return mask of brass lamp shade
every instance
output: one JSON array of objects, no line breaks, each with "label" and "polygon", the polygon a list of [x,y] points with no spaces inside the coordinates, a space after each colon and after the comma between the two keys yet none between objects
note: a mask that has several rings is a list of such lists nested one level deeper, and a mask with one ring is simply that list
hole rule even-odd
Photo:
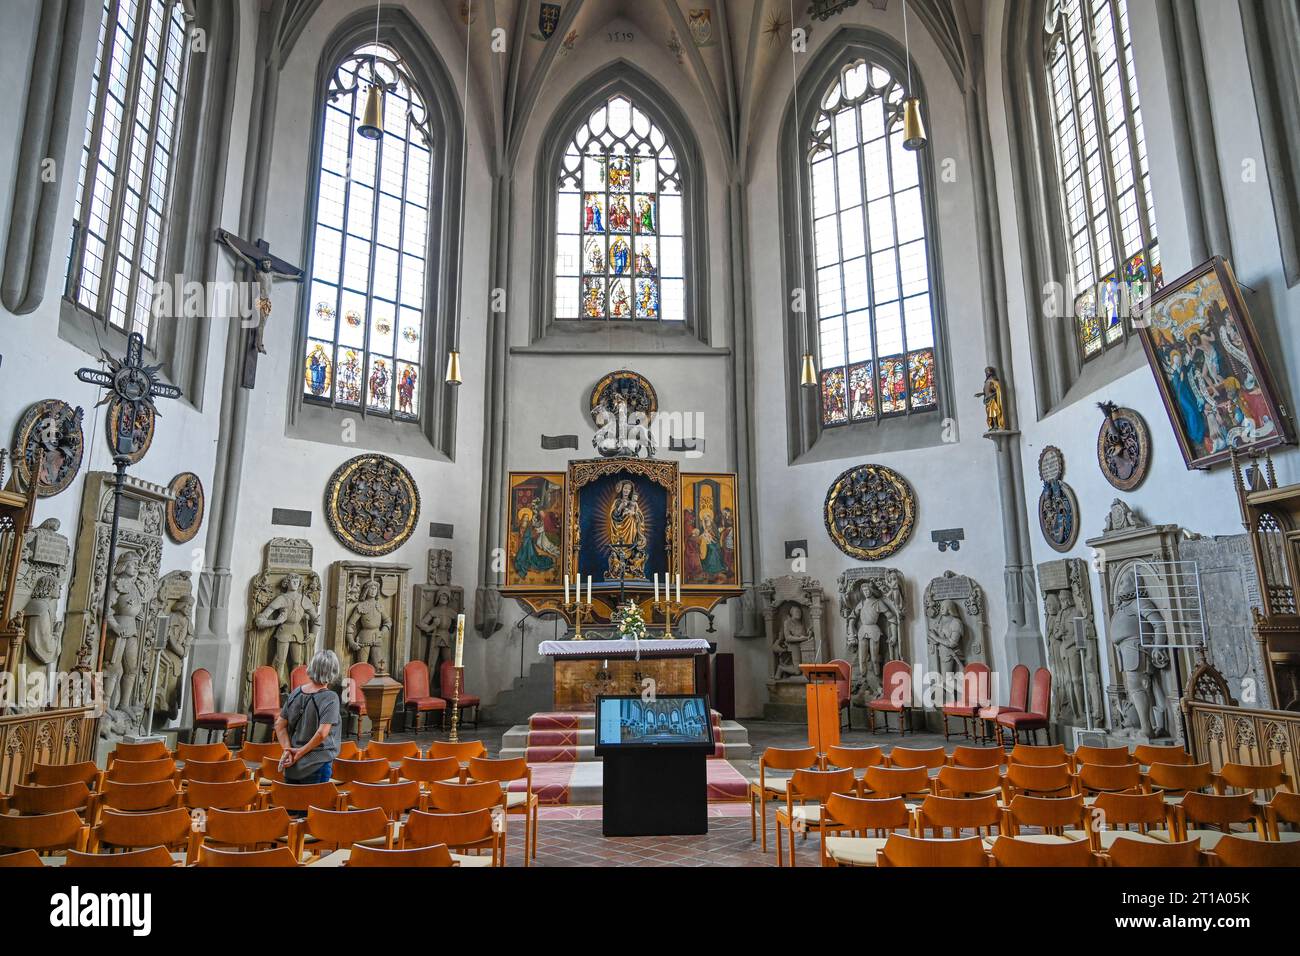
[{"label": "brass lamp shade", "polygon": [[376,83],[372,83],[369,87],[361,124],[357,128],[358,135],[369,140],[379,140],[383,134],[383,96],[382,87]]},{"label": "brass lamp shade", "polygon": [[904,148],[910,151],[916,151],[924,148],[927,144],[926,132],[921,115],[919,98],[909,96],[903,103],[903,125],[904,135],[903,144]]},{"label": "brass lamp shade", "polygon": [[447,385],[457,386],[461,385],[462,381],[459,352],[453,349],[449,353],[446,376],[445,380]]},{"label": "brass lamp shade", "polygon": [[814,387],[818,385],[817,373],[814,358],[811,353],[805,353],[802,357],[801,378],[800,385],[805,388]]}]

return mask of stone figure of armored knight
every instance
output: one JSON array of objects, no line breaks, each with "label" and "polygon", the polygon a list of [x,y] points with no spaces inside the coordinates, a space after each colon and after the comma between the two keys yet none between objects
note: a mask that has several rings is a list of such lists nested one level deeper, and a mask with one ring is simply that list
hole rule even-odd
[{"label": "stone figure of armored knight", "polygon": [[423,658],[430,669],[430,673],[436,675],[443,660],[450,658],[450,651],[458,613],[458,609],[452,604],[452,594],[450,588],[443,587],[436,591],[430,606],[417,625],[417,629],[425,635],[426,643]]},{"label": "stone figure of armored knight", "polygon": [[274,652],[271,665],[276,669],[281,687],[288,688],[293,670],[298,666],[307,664],[312,655],[320,624],[319,610],[304,592],[302,576],[291,572],[283,578],[281,584],[282,591],[254,620],[254,627],[272,629]]},{"label": "stone figure of armored knight", "polygon": [[347,617],[345,635],[348,647],[354,653],[354,663],[369,663],[377,668],[386,663],[383,658],[383,646],[391,630],[391,620],[380,597],[380,581],[368,580],[362,587],[359,600],[351,609]]},{"label": "stone figure of armored knight", "polygon": [[1169,664],[1168,655],[1156,645],[1164,643],[1165,623],[1156,608],[1138,606],[1139,588],[1134,571],[1130,569],[1119,577],[1116,586],[1115,607],[1110,619],[1109,636],[1118,657],[1124,686],[1133,712],[1125,715],[1125,728],[1121,732],[1131,735],[1135,732],[1147,740],[1165,733],[1164,721],[1166,702],[1160,671]]},{"label": "stone figure of armored knight", "polygon": [[145,584],[140,575],[140,555],[133,551],[126,551],[117,558],[110,583],[110,596],[107,629],[111,646],[108,652],[105,680],[105,693],[109,709],[131,712],[140,670],[140,651],[142,619],[149,602],[148,597],[143,591]]},{"label": "stone figure of armored knight", "polygon": [[877,693],[882,689],[882,674],[884,661],[900,657],[897,634],[901,616],[900,611],[889,598],[885,597],[879,583],[873,580],[863,580],[859,586],[860,600],[854,605],[849,617],[849,632],[848,645],[850,652],[856,654],[858,668],[864,689]]},{"label": "stone figure of armored knight", "polygon": [[929,623],[927,631],[927,640],[936,654],[941,674],[946,675],[960,673],[966,664],[962,647],[965,629],[961,614],[955,602],[947,599],[941,605],[937,616]]}]

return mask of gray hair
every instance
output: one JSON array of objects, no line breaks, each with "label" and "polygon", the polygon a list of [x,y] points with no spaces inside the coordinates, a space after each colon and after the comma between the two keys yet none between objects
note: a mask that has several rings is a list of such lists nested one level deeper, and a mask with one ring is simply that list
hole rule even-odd
[{"label": "gray hair", "polygon": [[315,683],[326,686],[332,686],[339,681],[341,673],[341,666],[337,655],[331,650],[326,649],[317,652],[308,665],[308,675]]}]

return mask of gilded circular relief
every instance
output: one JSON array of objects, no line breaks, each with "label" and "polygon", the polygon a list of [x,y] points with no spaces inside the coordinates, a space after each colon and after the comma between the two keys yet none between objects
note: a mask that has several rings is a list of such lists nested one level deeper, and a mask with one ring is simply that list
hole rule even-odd
[{"label": "gilded circular relief", "polygon": [[418,489],[409,471],[395,460],[380,454],[363,454],[350,459],[337,469],[328,482],[325,495],[326,520],[333,534],[349,550],[365,556],[380,556],[394,551],[411,537],[419,518],[420,505]]},{"label": "gilded circular relief", "polygon": [[828,534],[840,550],[854,558],[871,561],[883,559],[897,552],[906,542],[914,529],[916,508],[915,494],[907,479],[886,466],[867,464],[848,469],[834,481],[826,495],[824,519]]}]

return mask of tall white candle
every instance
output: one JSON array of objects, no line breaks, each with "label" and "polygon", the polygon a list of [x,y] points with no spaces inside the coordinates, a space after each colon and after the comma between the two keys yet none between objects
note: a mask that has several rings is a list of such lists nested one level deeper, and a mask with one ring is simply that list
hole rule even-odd
[{"label": "tall white candle", "polygon": [[592,602],[592,591],[594,576],[590,575],[588,577],[587,602],[589,606]]},{"label": "tall white candle", "polygon": [[676,576],[676,602],[680,604],[681,602],[681,576],[679,572]]},{"label": "tall white candle", "polygon": [[463,651],[465,620],[465,615],[462,613],[457,615],[456,630],[455,661],[455,665],[458,669],[463,666]]},{"label": "tall white candle", "polygon": [[567,572],[564,576],[564,602],[566,605],[570,603],[570,578]]},{"label": "tall white candle", "polygon": [[657,572],[653,575],[654,585],[654,601],[656,604],[660,602],[659,589],[659,576]]}]

